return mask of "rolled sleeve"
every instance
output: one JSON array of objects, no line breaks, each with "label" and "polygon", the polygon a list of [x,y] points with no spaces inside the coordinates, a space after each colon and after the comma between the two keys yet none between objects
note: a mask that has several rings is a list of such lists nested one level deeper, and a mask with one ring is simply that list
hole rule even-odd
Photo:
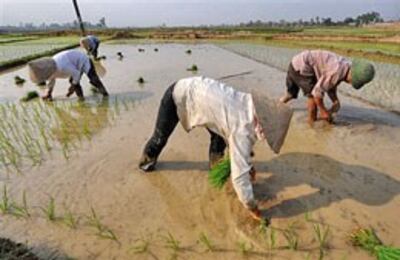
[{"label": "rolled sleeve", "polygon": [[253,188],[250,179],[249,173],[252,167],[251,162],[251,156],[250,156],[254,142],[247,136],[244,135],[232,134],[229,140],[229,148],[231,164],[231,174],[233,186],[237,194],[239,199],[243,204],[246,208],[251,209],[255,207],[256,203],[254,197]]}]

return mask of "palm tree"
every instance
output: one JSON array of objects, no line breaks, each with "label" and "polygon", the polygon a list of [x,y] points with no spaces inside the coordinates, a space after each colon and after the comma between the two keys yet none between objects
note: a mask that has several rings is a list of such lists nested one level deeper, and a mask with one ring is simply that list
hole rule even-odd
[{"label": "palm tree", "polygon": [[85,32],[84,26],[81,16],[78,5],[77,0],[72,0],[74,5],[75,11],[77,16],[81,31],[82,36],[85,36],[86,33]]}]

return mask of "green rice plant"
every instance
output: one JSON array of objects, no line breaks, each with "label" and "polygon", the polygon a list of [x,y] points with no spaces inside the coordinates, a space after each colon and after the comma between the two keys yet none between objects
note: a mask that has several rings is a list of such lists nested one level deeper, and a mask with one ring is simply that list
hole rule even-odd
[{"label": "green rice plant", "polygon": [[13,209],[12,214],[18,217],[23,217],[28,218],[31,216],[29,210],[27,201],[26,197],[26,193],[27,192],[23,191],[22,196],[22,205],[18,205],[14,203],[13,202],[12,207]]},{"label": "green rice plant", "polygon": [[144,254],[149,252],[150,244],[150,239],[140,238],[135,241],[135,244],[130,247],[128,251],[133,253],[136,254]]},{"label": "green rice plant", "polygon": [[167,234],[162,236],[165,242],[165,247],[168,248],[172,249],[175,253],[176,252],[180,250],[181,250],[180,244],[182,243],[174,237],[170,232],[167,232]]},{"label": "green rice plant", "polygon": [[282,233],[287,242],[287,248],[292,250],[296,250],[298,249],[299,239],[297,234],[294,228],[294,223],[291,223],[287,229],[282,230]]},{"label": "green rice plant", "polygon": [[21,98],[21,101],[24,102],[28,102],[34,99],[39,98],[39,93],[36,91],[30,91],[28,92],[27,92],[25,96]]},{"label": "green rice plant", "polygon": [[314,229],[315,236],[319,244],[320,258],[321,260],[323,257],[324,253],[324,249],[327,248],[328,244],[328,237],[330,232],[330,228],[329,226],[325,226],[325,227],[318,224],[314,224],[313,227],[313,231]]},{"label": "green rice plant", "polygon": [[67,210],[63,218],[63,223],[67,226],[72,229],[76,229],[78,225],[79,219],[69,210]]},{"label": "green rice plant", "polygon": [[12,204],[8,195],[7,188],[7,187],[5,184],[3,187],[3,194],[2,199],[0,203],[0,209],[3,214],[7,214],[10,213],[11,207]]},{"label": "green rice plant", "polygon": [[243,255],[248,255],[253,249],[254,248],[252,244],[248,244],[248,243],[244,241],[240,241],[237,243],[239,252]]},{"label": "green rice plant", "polygon": [[49,199],[48,205],[45,207],[40,207],[41,211],[43,212],[47,219],[48,220],[53,222],[57,220],[56,215],[56,211],[55,200],[54,198],[50,196]]},{"label": "green rice plant", "polygon": [[218,189],[221,189],[230,177],[230,159],[228,158],[224,158],[226,159],[223,159],[214,166],[209,172],[208,178],[210,185]]},{"label": "green rice plant", "polygon": [[201,232],[199,236],[199,240],[198,240],[206,249],[206,251],[211,252],[215,250],[215,248],[214,244],[205,233]]},{"label": "green rice plant", "polygon": [[400,248],[389,246],[384,245],[382,241],[378,237],[373,229],[359,228],[355,230],[350,234],[350,242],[355,246],[360,247],[376,257],[379,260],[400,260]]},{"label": "green rice plant", "polygon": [[25,79],[17,75],[17,76],[14,77],[14,81],[16,85],[23,85],[26,81]]},{"label": "green rice plant", "polygon": [[143,77],[139,77],[137,81],[139,84],[144,84],[145,82],[145,81]]},{"label": "green rice plant", "polygon": [[106,239],[112,240],[116,242],[119,242],[118,238],[112,230],[106,226],[102,224],[93,207],[91,207],[91,215],[87,216],[87,224],[92,227],[93,227],[97,230],[96,235],[101,238]]},{"label": "green rice plant", "polygon": [[312,216],[310,212],[308,211],[304,213],[304,217],[306,222],[312,222],[313,218],[312,220]]},{"label": "green rice plant", "polygon": [[187,69],[187,71],[190,71],[195,73],[196,72],[199,70],[197,65],[193,64],[190,68]]},{"label": "green rice plant", "polygon": [[259,232],[268,244],[268,248],[271,250],[275,249],[276,243],[276,232],[274,227],[270,226],[268,220],[264,219],[262,219],[259,225]]}]

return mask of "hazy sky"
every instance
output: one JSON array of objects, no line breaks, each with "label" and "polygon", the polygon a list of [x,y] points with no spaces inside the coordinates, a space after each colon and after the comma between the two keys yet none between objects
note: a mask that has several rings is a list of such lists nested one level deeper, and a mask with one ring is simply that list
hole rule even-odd
[{"label": "hazy sky", "polygon": [[[400,0],[262,0],[157,0],[96,0],[79,0],[81,12],[84,20],[93,22],[97,22],[102,16],[106,17],[106,21],[109,26],[154,26],[163,24],[172,25],[230,24],[260,19],[265,21],[272,20],[278,21],[282,19],[289,20],[308,19],[315,16],[328,17],[335,19],[342,19],[349,16],[353,16],[370,11],[378,11],[386,19],[400,19]],[[36,24],[56,22],[69,22],[75,19],[75,15],[71,0],[0,0],[0,25],[17,25],[21,22],[25,23],[32,22]]]}]

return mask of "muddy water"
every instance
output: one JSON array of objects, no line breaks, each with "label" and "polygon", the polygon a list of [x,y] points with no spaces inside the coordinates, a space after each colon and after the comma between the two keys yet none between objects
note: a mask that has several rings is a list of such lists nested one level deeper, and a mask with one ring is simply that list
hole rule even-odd
[{"label": "muddy water", "polygon": [[[358,225],[374,227],[382,239],[389,244],[399,244],[400,222],[397,216],[400,209],[400,177],[398,157],[400,138],[400,117],[360,103],[343,96],[343,108],[337,116],[335,128],[318,122],[313,130],[305,124],[304,100],[300,99],[292,104],[296,112],[284,147],[280,155],[273,155],[262,142],[255,147],[255,165],[259,176],[254,190],[265,215],[272,218],[272,225],[277,231],[276,249],[271,252],[266,251],[266,243],[259,239],[256,225],[249,221],[228,184],[224,191],[213,190],[207,183],[207,156],[209,136],[202,128],[186,134],[179,125],[161,156],[157,172],[142,175],[136,168],[142,147],[152,131],[160,98],[167,87],[178,78],[194,75],[185,69],[196,63],[200,74],[216,78],[248,71],[253,73],[230,78],[225,81],[241,90],[267,91],[272,97],[282,95],[285,73],[211,45],[122,45],[102,46],[101,51],[108,57],[103,63],[106,70],[103,80],[113,97],[132,95],[143,97],[128,110],[121,109],[112,124],[103,126],[101,131],[95,131],[89,140],[83,140],[67,162],[60,151],[54,150],[45,156],[40,166],[32,167],[26,166],[22,174],[1,174],[1,186],[6,183],[12,200],[21,203],[21,193],[25,190],[32,217],[25,219],[7,215],[0,217],[1,236],[28,243],[41,256],[73,257],[80,259],[167,259],[176,257],[186,259],[242,259],[238,243],[253,244],[250,258],[263,259],[269,256],[278,259],[295,259],[316,258],[319,252],[312,224],[330,225],[329,248],[326,259],[368,259],[368,255],[352,248],[345,242],[346,234]],[[60,218],[57,222],[47,221],[40,207],[46,206],[51,196],[55,199],[57,217],[61,218],[69,210],[79,219],[78,228],[69,229]],[[20,90],[11,85],[14,74],[25,75],[25,67],[1,76],[1,94],[9,100],[16,100],[29,83]],[[103,225],[115,232],[118,242],[98,237],[95,228],[89,226],[86,220],[92,206]],[[282,250],[287,244],[280,230],[286,229],[292,224],[299,236],[299,251]],[[205,252],[204,246],[198,241],[200,233],[205,233],[218,249],[214,252]],[[67,87],[67,81],[57,81],[55,102],[67,102],[63,97]],[[175,252],[166,246],[165,236],[170,232],[180,243],[181,249]],[[133,248],[143,240],[149,241],[148,251],[142,254],[135,254]],[[84,92],[90,97],[88,82],[84,81]],[[135,80],[142,76],[147,83],[140,85]],[[116,55],[119,50],[125,57],[121,62]],[[96,98],[91,96],[86,102],[91,105]],[[146,49],[144,53],[137,52],[138,47]],[[184,54],[190,47],[192,55]]]}]

